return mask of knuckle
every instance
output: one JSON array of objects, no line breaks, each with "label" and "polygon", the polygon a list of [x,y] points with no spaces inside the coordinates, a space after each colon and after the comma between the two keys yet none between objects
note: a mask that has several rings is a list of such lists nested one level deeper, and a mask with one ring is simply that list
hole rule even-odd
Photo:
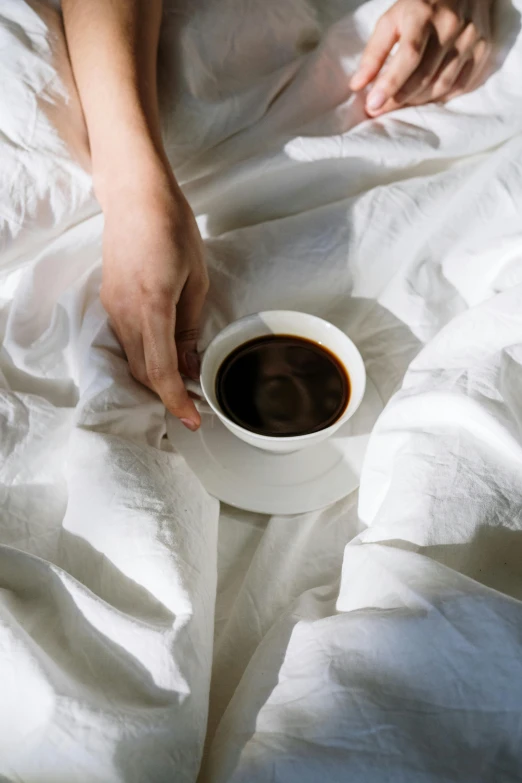
[{"label": "knuckle", "polygon": [[148,308],[156,310],[162,313],[169,312],[174,301],[173,287],[166,283],[159,283],[156,281],[153,285],[146,281],[140,281],[140,296],[143,304]]},{"label": "knuckle", "polygon": [[439,27],[444,37],[450,39],[455,37],[460,32],[462,25],[460,17],[452,10],[445,10],[444,12],[440,12],[438,22],[439,20]]},{"label": "knuckle", "polygon": [[139,283],[139,289],[142,296],[148,299],[165,299],[171,296],[172,291],[172,287],[169,282],[162,281],[155,279],[150,280],[146,278],[140,278]]},{"label": "knuckle", "polygon": [[461,21],[456,15],[452,15],[448,20],[446,27],[446,34],[449,39],[453,39],[457,36],[460,31],[461,27]]},{"label": "knuckle", "polygon": [[469,23],[466,28],[462,36],[463,40],[463,44],[467,47],[473,46],[481,37],[474,23]]}]

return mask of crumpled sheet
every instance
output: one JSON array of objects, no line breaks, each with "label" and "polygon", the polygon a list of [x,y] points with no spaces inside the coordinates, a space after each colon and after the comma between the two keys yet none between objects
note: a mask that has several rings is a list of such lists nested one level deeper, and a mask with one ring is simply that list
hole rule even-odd
[{"label": "crumpled sheet", "polygon": [[32,783],[202,783],[487,782],[522,781],[522,74],[521,4],[497,3],[498,56],[493,75],[481,89],[448,105],[404,110],[375,122],[365,121],[361,102],[346,86],[371,28],[387,4],[374,0],[356,9],[347,0],[173,1],[166,6],[160,57],[165,134],[169,155],[196,211],[205,240],[212,281],[201,346],[231,319],[262,308],[296,308],[329,318],[355,339],[386,407],[371,437],[359,491],[321,513],[271,519],[217,506],[165,437],[164,411],[156,398],[133,381],[99,302],[102,220],[90,191],[85,134],[64,52],[59,19],[47,5],[0,0],[0,331],[0,781]]}]

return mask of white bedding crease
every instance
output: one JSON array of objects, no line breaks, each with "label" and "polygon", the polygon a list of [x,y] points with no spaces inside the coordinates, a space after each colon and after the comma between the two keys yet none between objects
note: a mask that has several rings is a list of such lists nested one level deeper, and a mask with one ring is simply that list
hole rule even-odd
[{"label": "white bedding crease", "polygon": [[269,519],[221,507],[208,495],[165,437],[164,409],[155,397],[133,381],[99,302],[102,220],[90,191],[85,136],[56,10],[35,0],[0,0],[0,782],[13,783],[505,783],[522,780],[522,75],[521,0],[496,2],[497,59],[493,76],[473,95],[368,121],[347,85],[373,24],[387,5],[377,0],[358,6],[349,0],[174,0],[166,7],[161,46],[161,84],[166,144],[204,232],[211,279],[201,347],[231,319],[263,308],[295,308],[332,320],[357,343],[386,407],[372,434],[359,492],[319,514]]}]

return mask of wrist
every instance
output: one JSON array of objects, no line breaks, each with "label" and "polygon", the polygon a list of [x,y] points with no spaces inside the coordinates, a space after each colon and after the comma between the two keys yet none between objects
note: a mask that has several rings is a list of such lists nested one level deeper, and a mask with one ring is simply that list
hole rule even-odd
[{"label": "wrist", "polygon": [[93,182],[95,193],[104,213],[110,210],[116,205],[123,206],[130,201],[148,200],[155,194],[170,193],[179,189],[163,149],[159,149],[151,140],[134,138],[129,144],[122,144],[117,154],[95,158],[93,154]]},{"label": "wrist", "polygon": [[106,205],[128,193],[140,192],[144,188],[162,187],[167,179],[174,179],[163,145],[158,112],[153,105],[147,105],[133,89],[119,91],[110,107],[106,107],[104,114],[97,114],[91,122],[89,130],[94,190],[104,212]]}]

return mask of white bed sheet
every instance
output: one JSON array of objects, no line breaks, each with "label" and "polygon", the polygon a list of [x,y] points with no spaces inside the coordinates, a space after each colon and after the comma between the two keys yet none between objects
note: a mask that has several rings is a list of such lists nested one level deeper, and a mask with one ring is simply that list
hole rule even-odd
[{"label": "white bed sheet", "polygon": [[[62,67],[49,54],[59,28],[35,3],[0,1],[3,75],[13,88],[1,97],[0,122],[2,184],[0,296],[0,781],[32,783],[188,782],[207,783],[465,782],[522,780],[522,107],[520,5],[498,4],[499,55],[495,73],[482,89],[449,105],[409,109],[375,122],[365,122],[360,102],[346,86],[369,30],[387,4],[373,1],[352,12],[348,2],[201,0],[167,6],[161,55],[165,131],[169,152],[204,231],[212,282],[202,344],[234,317],[269,306],[302,309],[333,320],[357,342],[386,406],[371,439],[359,492],[321,513],[270,519],[219,507],[164,438],[164,409],[150,393],[133,382],[98,301],[102,222],[79,164],[83,129],[64,139],[62,121],[50,118],[49,105],[63,113],[73,98]],[[174,80],[175,50],[182,52],[182,77]]]}]

